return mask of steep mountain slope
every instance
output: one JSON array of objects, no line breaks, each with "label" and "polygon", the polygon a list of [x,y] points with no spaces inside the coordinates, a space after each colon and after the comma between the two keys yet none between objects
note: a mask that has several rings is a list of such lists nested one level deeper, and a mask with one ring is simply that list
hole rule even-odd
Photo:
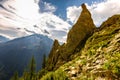
[{"label": "steep mountain slope", "polygon": [[57,39],[61,41],[61,42],[65,41],[66,38],[65,38],[68,31],[71,25],[70,25],[61,19],[51,13],[52,14],[48,13],[42,13],[40,12],[40,8],[38,4],[39,2],[39,0],[3,0],[1,1],[0,2],[0,23],[1,21],[0,26],[1,26],[0,29],[0,35],[5,35],[13,39],[16,38],[30,35],[35,33],[40,34],[46,35],[53,39]]},{"label": "steep mountain slope", "polygon": [[0,43],[6,42],[10,40],[9,39],[5,37],[0,35]]},{"label": "steep mountain slope", "polygon": [[[80,49],[80,50],[74,53],[69,53],[72,54],[74,56],[76,56],[76,58],[72,60],[61,66],[56,70],[48,73],[39,80],[120,80],[120,45],[120,15],[115,15],[111,17],[100,26],[100,28],[96,29],[91,37],[88,38],[85,43],[84,46],[81,45],[79,45],[78,49]],[[70,43],[74,45],[75,42]],[[74,36],[78,35],[79,34],[74,34]],[[55,68],[56,66],[52,67]],[[63,52],[62,52],[63,54],[65,53]],[[82,46],[82,50],[81,47],[81,46]],[[85,22],[84,24],[86,24]],[[57,50],[56,48],[55,50]]]},{"label": "steep mountain slope", "polygon": [[46,36],[41,35],[37,34],[34,35],[29,36],[21,38],[20,38],[10,41],[9,41],[5,43],[0,45],[0,70],[1,68],[0,75],[1,73],[0,78],[0,80],[4,80],[6,79],[8,80],[15,71],[18,71],[20,75],[21,75],[25,68],[26,70],[27,68],[29,63],[33,55],[35,58],[37,66],[37,70],[41,69],[42,62],[43,56],[43,54],[46,54],[46,57],[50,51],[51,48],[53,43],[53,40],[52,40]]},{"label": "steep mountain slope", "polygon": [[74,58],[73,57],[72,55],[77,52],[81,50],[82,46],[83,47],[86,40],[89,36],[91,36],[94,31],[95,27],[95,26],[91,17],[91,15],[87,8],[86,8],[85,4],[82,4],[82,9],[83,9],[79,18],[77,22],[76,23],[68,33],[67,42],[64,44],[58,47],[58,49],[54,49],[54,45],[53,48],[50,53],[50,55],[54,56],[49,58],[48,59],[48,63],[50,66],[45,67],[49,70],[54,70],[56,69],[61,65],[70,60]]}]

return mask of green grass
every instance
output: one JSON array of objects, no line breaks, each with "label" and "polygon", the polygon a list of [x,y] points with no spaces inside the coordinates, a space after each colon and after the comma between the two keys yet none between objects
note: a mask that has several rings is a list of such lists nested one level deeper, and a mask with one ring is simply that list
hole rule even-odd
[{"label": "green grass", "polygon": [[40,80],[69,80],[65,73],[61,70],[58,70],[54,72],[50,72],[41,78]]}]

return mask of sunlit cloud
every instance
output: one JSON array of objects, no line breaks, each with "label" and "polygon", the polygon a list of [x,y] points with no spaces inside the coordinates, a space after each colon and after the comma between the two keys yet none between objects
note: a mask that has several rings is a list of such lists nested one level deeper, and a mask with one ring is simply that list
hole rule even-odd
[{"label": "sunlit cloud", "polygon": [[[0,25],[2,25],[2,27],[6,28],[6,32],[5,30],[1,32],[0,33],[1,34],[9,35],[11,38],[15,38],[23,36],[30,35],[36,33],[46,35],[53,39],[57,39],[64,43],[65,39],[64,37],[66,36],[70,26],[72,26],[71,25],[62,19],[52,13],[56,10],[56,7],[49,3],[47,3],[45,2],[44,4],[46,12],[40,12],[40,8],[38,2],[39,4],[39,0],[8,0],[4,2],[1,2],[0,4],[1,4],[7,9],[0,8],[0,23],[1,21]],[[48,33],[45,33],[46,32]]]},{"label": "sunlit cloud", "polygon": [[[30,0],[7,0],[9,1],[5,1],[3,4],[7,9],[12,11],[15,12],[15,13],[23,18],[28,19],[33,19],[38,17],[39,15],[39,9],[40,9],[38,5],[38,1]],[[14,7],[14,11],[13,9]],[[11,9],[11,7],[12,7],[12,8]]]},{"label": "sunlit cloud", "polygon": [[[101,23],[107,19],[109,17],[115,14],[120,14],[120,0],[105,0],[101,2],[93,2],[93,4],[89,5],[86,3],[87,7],[90,11],[92,14],[92,15],[94,22],[97,26],[101,25]],[[72,22],[74,24],[76,20],[76,18],[77,20],[81,11],[81,6],[77,7],[78,6],[71,6],[67,8],[67,16],[68,20]]]}]

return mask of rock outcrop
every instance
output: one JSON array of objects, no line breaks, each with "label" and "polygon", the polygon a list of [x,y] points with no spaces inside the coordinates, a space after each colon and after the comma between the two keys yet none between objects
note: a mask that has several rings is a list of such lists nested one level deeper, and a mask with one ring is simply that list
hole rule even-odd
[{"label": "rock outcrop", "polygon": [[110,25],[120,24],[120,15],[114,15],[107,20],[108,21],[103,22],[103,23],[100,27],[100,29],[106,28],[112,26]]},{"label": "rock outcrop", "polygon": [[[63,69],[63,72],[67,73],[68,76],[70,80],[84,80],[88,79],[97,80],[120,80],[120,47],[120,15],[115,15],[111,17],[100,26],[99,31],[95,32],[94,33],[86,42],[86,43],[81,52],[78,53],[82,55],[80,56],[79,56],[75,59],[70,62],[69,62],[61,67],[60,69]],[[73,74],[68,72],[70,72],[75,71],[71,69],[71,65],[75,68],[81,68],[76,71],[76,72],[80,72],[75,74],[74,79],[73,78],[71,75]],[[71,71],[66,71],[66,69],[69,70]]]},{"label": "rock outcrop", "polygon": [[59,40],[55,40],[52,48],[48,57],[49,57],[48,60],[47,64],[48,63],[47,65],[49,66],[48,70],[51,69],[53,69],[54,66],[52,66],[56,64],[49,64],[52,63],[56,63],[57,61],[58,56],[57,52],[60,46],[59,42],[57,41]]},{"label": "rock outcrop", "polygon": [[[62,77],[67,76],[67,79],[65,80],[120,80],[120,15],[115,15],[111,17],[106,21],[102,24],[98,30],[99,31],[94,32],[92,36],[88,38],[85,44],[85,45],[81,51],[77,52],[81,56],[78,56],[74,59],[61,66],[52,74],[55,75],[60,76],[56,79],[58,79]],[[64,76],[62,76],[59,74],[58,74],[59,72],[64,73],[65,73]],[[51,75],[47,74],[48,75],[43,77],[50,78]],[[40,79],[43,80],[45,79]]]},{"label": "rock outcrop", "polygon": [[81,49],[85,43],[85,42],[87,39],[87,38],[91,36],[95,28],[95,26],[91,17],[91,15],[89,11],[86,7],[85,4],[82,4],[82,11],[80,16],[77,22],[76,23],[71,29],[68,34],[67,43],[64,44],[58,47],[56,48],[58,49],[54,49],[54,45],[53,44],[53,49],[51,51],[50,55],[48,59],[48,64],[52,65],[50,66],[48,66],[47,69],[49,70],[53,70],[53,66],[55,70],[56,69],[60,66],[66,62],[72,60],[70,59],[74,59],[70,57],[76,52],[81,50]]},{"label": "rock outcrop", "polygon": [[91,14],[87,8],[86,8],[85,4],[82,4],[82,11],[80,17],[79,17],[77,22],[76,23],[69,32],[68,34],[66,47],[71,51],[67,53],[73,53],[73,52],[75,49],[76,48],[79,46],[79,47],[83,45],[81,44],[84,44],[84,42],[86,39],[87,38],[92,35],[93,32],[96,27],[95,26],[91,17]]}]

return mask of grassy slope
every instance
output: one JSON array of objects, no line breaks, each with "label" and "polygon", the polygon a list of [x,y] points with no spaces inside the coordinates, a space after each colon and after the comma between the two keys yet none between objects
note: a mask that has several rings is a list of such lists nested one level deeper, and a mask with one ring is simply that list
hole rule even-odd
[{"label": "grassy slope", "polygon": [[[103,23],[102,28],[101,30],[95,32],[87,41],[84,47],[80,52],[76,53],[76,54],[80,55],[77,58],[65,64],[58,69],[54,72],[51,72],[44,76],[41,80],[65,80],[71,79],[78,80],[98,80],[102,79],[108,80],[113,79],[111,80],[118,79],[119,79],[120,73],[120,39],[120,23],[118,22],[117,22],[113,24],[107,25],[109,23],[109,19],[107,23]],[[59,79],[62,77],[64,79]],[[57,78],[55,77],[52,76],[57,76]],[[63,74],[65,75],[60,75]],[[50,78],[53,77],[52,79]],[[49,76],[49,79],[48,78]]]}]

